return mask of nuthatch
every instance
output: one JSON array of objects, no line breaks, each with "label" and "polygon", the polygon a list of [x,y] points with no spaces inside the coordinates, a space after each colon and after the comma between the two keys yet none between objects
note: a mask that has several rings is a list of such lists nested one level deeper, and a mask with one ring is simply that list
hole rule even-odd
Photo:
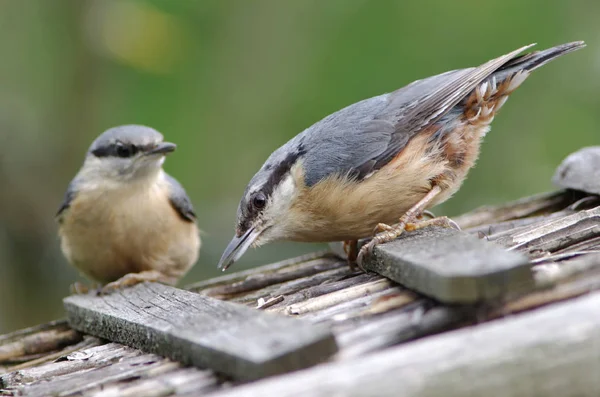
[{"label": "nuthatch", "polygon": [[200,244],[200,240],[193,206],[182,186],[162,169],[165,156],[175,150],[176,144],[163,142],[163,136],[152,128],[136,125],[126,125],[110,129],[101,134],[90,146],[81,169],[70,183],[57,215],[62,250],[69,262],[88,278],[105,285],[103,292],[144,281],[156,281],[174,285],[191,267],[197,261]]},{"label": "nuthatch", "polygon": [[[248,248],[277,240],[312,242],[345,241],[350,261],[358,259],[358,265],[375,245],[393,240],[405,230],[411,230],[433,224],[450,226],[453,222],[444,217],[415,223],[426,209],[445,201],[457,191],[478,157],[481,140],[489,130],[492,120],[509,96],[534,70],[557,57],[583,47],[584,42],[574,42],[518,56],[533,45],[523,47],[476,67],[451,71],[414,82],[396,91],[360,101],[326,117],[302,132],[274,152],[249,182],[238,208],[236,233],[224,252],[218,267],[225,269],[240,258]],[[378,233],[357,252],[357,240],[368,237]]]}]

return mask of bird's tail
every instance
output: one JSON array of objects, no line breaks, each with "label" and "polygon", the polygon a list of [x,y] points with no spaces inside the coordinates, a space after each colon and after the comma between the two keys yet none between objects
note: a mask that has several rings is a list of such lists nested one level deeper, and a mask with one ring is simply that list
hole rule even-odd
[{"label": "bird's tail", "polygon": [[485,80],[475,88],[462,104],[461,109],[466,119],[470,124],[488,128],[494,117],[512,93],[525,81],[532,71],[542,66],[548,62],[560,56],[584,47],[585,42],[579,41],[556,46],[542,51],[537,51],[518,56],[510,60],[495,71]]},{"label": "bird's tail", "polygon": [[525,70],[530,72],[563,55],[585,47],[587,45],[582,41],[577,41],[560,45],[544,50],[523,54],[511,60],[498,69],[496,73],[507,72],[510,74],[520,70]]}]

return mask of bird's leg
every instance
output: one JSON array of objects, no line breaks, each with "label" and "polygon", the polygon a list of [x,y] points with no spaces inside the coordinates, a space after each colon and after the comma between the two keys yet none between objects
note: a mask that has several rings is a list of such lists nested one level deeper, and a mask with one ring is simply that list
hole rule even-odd
[{"label": "bird's leg", "polygon": [[107,284],[99,290],[100,295],[108,294],[122,288],[133,286],[140,283],[146,282],[157,282],[169,285],[174,285],[177,280],[176,278],[167,276],[159,271],[153,270],[148,271],[144,271],[137,273],[133,273],[127,274],[117,280]]},{"label": "bird's leg", "polygon": [[358,251],[358,240],[349,240],[343,242],[343,249],[347,256],[347,261],[351,271],[355,271],[357,262],[356,262]]},{"label": "bird's leg", "polygon": [[383,230],[383,231],[375,235],[370,242],[364,245],[359,252],[357,259],[357,263],[360,268],[363,269],[363,261],[366,255],[372,253],[373,248],[377,245],[392,241],[402,234],[408,224],[413,224],[416,219],[422,214],[425,209],[443,189],[436,184],[423,198],[412,207],[400,218],[399,223],[393,226],[378,224],[375,230]]},{"label": "bird's leg", "polygon": [[[352,248],[354,249],[352,259],[350,255],[348,255],[348,263],[352,271],[356,270],[356,266],[365,273],[366,271],[362,266],[362,262],[357,261],[358,253],[358,241],[355,241],[355,246]],[[389,232],[394,232],[394,227],[383,223],[378,223],[375,227],[373,231],[373,235],[376,235],[380,233]]]},{"label": "bird's leg", "polygon": [[442,217],[438,217],[422,221],[411,223],[406,224],[405,229],[407,231],[412,231],[416,230],[421,229],[428,226],[437,226],[449,228],[453,228],[457,230],[461,230],[458,224],[449,218],[445,216],[440,216]]}]

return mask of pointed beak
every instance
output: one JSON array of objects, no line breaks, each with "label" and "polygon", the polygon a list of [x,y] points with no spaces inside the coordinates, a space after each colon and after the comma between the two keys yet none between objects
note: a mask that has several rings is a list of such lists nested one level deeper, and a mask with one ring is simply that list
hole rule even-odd
[{"label": "pointed beak", "polygon": [[218,264],[218,268],[224,271],[241,257],[256,240],[262,232],[255,227],[252,227],[240,237],[235,236],[227,246]]},{"label": "pointed beak", "polygon": [[146,156],[160,154],[165,155],[175,151],[176,147],[177,147],[176,144],[168,142],[161,142],[152,149],[145,153]]}]

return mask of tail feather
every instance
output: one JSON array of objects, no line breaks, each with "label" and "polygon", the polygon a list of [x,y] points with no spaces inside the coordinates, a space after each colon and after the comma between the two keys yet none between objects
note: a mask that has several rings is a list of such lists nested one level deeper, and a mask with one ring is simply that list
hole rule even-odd
[{"label": "tail feather", "polygon": [[532,71],[544,65],[554,59],[563,55],[580,49],[586,46],[585,42],[581,41],[577,41],[560,45],[544,50],[531,52],[517,57],[503,65],[497,72],[512,70],[513,72],[517,69],[529,71]]},{"label": "tail feather", "polygon": [[528,53],[514,58],[506,63],[494,72],[483,82],[475,88],[472,92],[461,104],[460,110],[462,110],[465,120],[472,125],[478,125],[487,128],[497,113],[512,93],[525,81],[532,71],[542,66],[548,62],[560,56],[584,47],[584,42],[580,41],[561,45],[544,50]]}]

